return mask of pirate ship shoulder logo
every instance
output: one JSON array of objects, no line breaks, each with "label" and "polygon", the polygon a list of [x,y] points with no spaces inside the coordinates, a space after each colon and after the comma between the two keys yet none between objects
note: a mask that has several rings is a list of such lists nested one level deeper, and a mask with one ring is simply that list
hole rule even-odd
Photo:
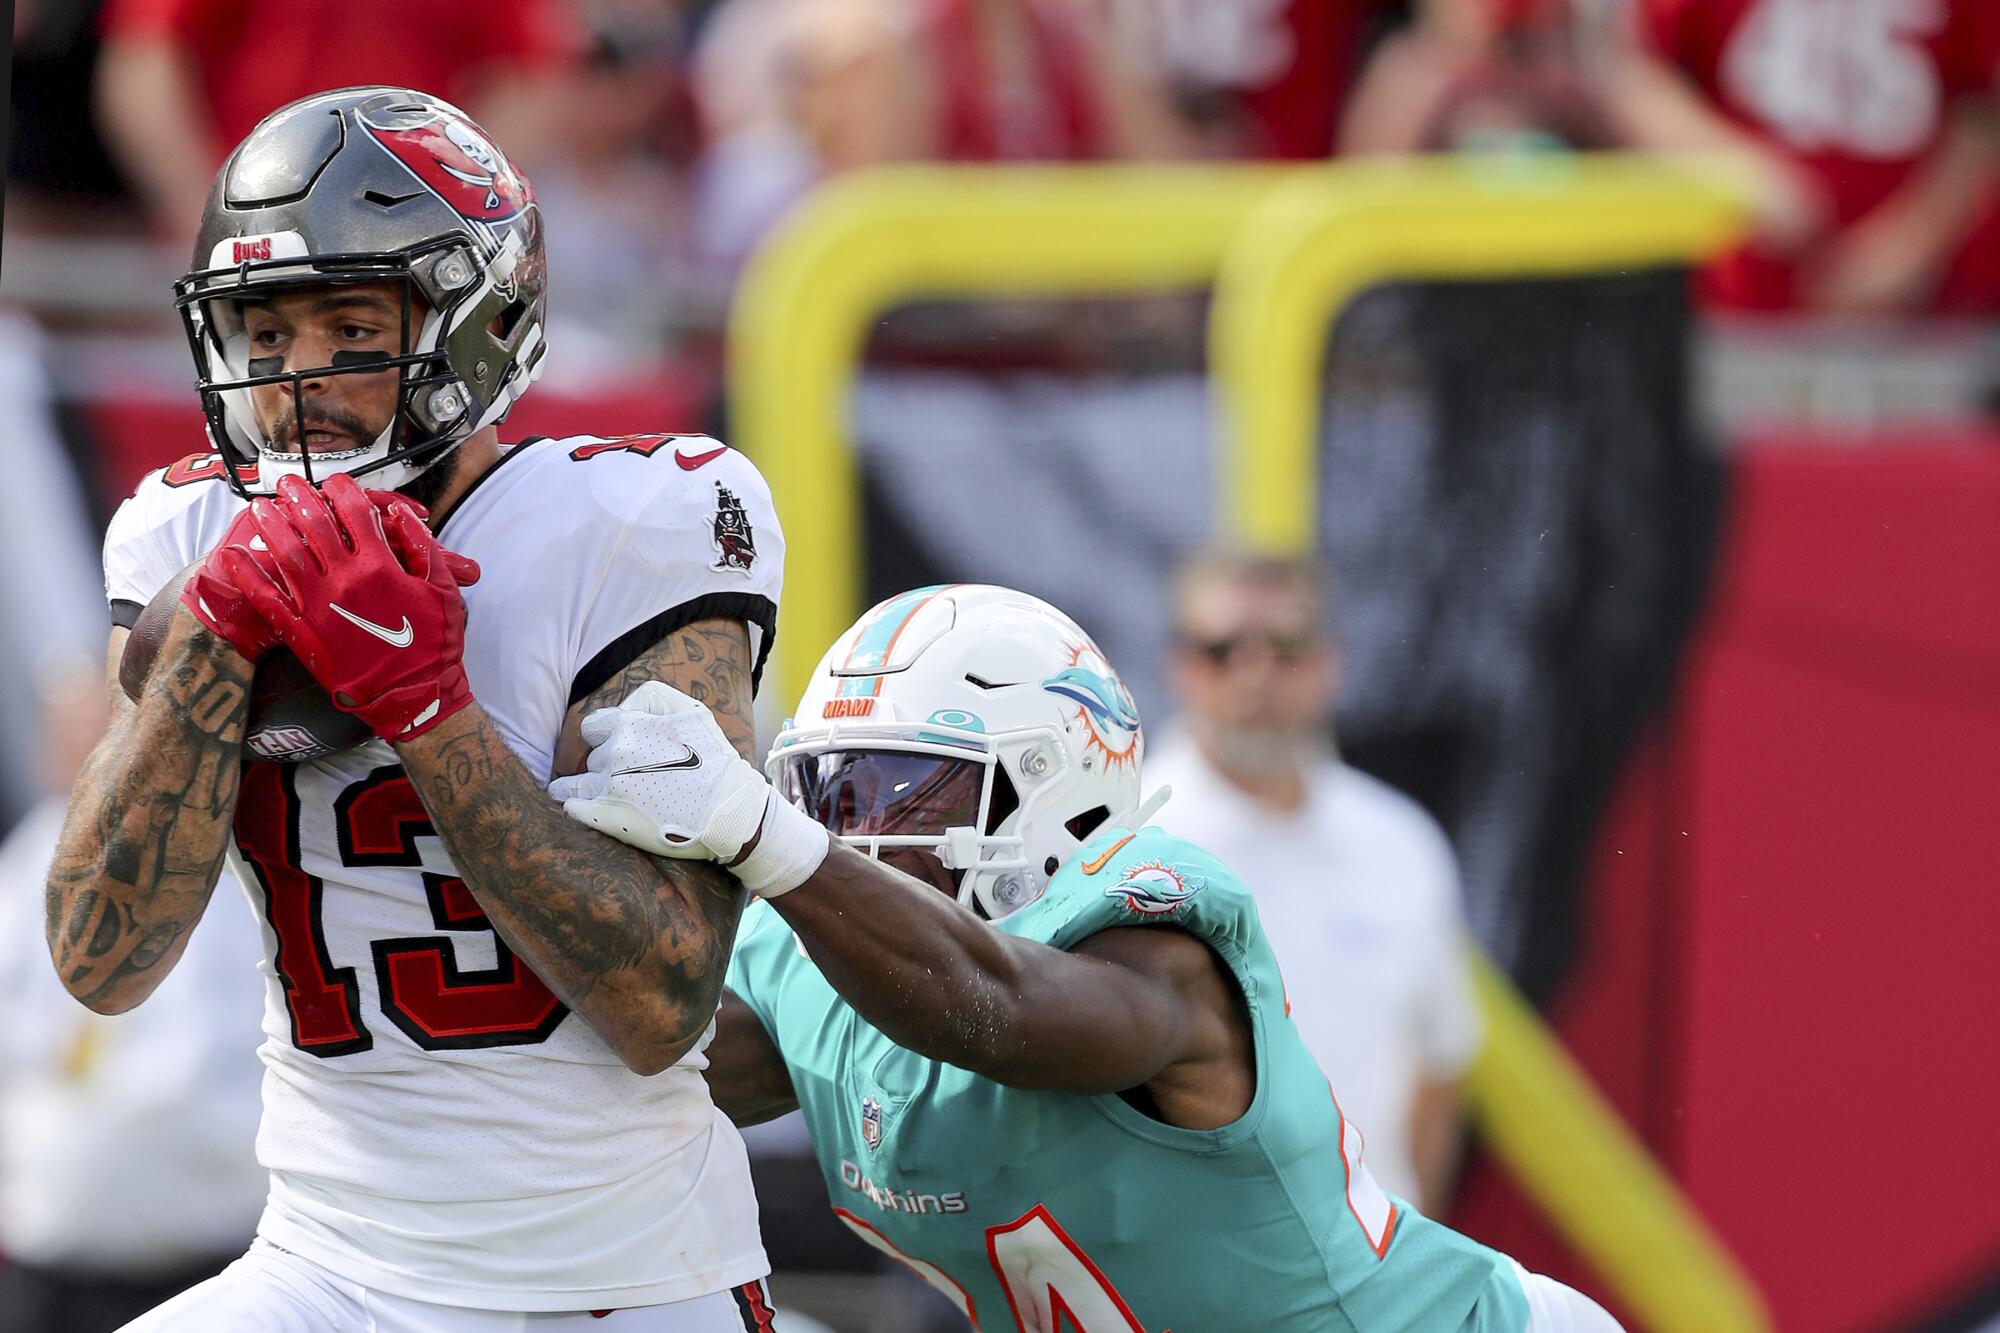
[{"label": "pirate ship shoulder logo", "polygon": [[860,1110],[860,1122],[862,1138],[867,1148],[872,1151],[879,1147],[883,1131],[883,1118],[882,1107],[879,1101],[871,1096],[862,1100]]},{"label": "pirate ship shoulder logo", "polygon": [[712,567],[718,571],[734,569],[746,573],[750,572],[757,556],[753,530],[746,510],[737,495],[718,481],[715,486],[717,494],[712,536],[719,558]]}]

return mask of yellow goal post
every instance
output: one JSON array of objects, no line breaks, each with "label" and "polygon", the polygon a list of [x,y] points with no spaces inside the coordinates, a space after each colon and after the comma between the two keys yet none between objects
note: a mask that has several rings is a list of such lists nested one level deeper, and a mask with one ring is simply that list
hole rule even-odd
[{"label": "yellow goal post", "polygon": [[[1317,545],[1319,408],[1326,343],[1339,312],[1363,290],[1389,280],[1509,278],[1597,273],[1688,262],[1714,252],[1741,232],[1747,198],[1739,182],[1709,164],[1613,156],[1343,164],[1296,174],[1269,195],[1226,256],[1211,311],[1210,349],[1221,427],[1216,463],[1218,527],[1250,545],[1282,553],[1312,551]],[[1769,1317],[1750,1282],[1691,1205],[1504,976],[1476,951],[1471,963],[1488,1035],[1467,1080],[1467,1092],[1481,1133],[1525,1192],[1630,1308],[1656,1330],[1745,1331],[1768,1329]]]},{"label": "yellow goal post", "polygon": [[858,491],[846,400],[869,326],[886,307],[915,296],[993,296],[1131,292],[1212,284],[1227,248],[1259,201],[1287,176],[1284,168],[1265,166],[1165,167],[891,167],[834,179],[803,203],[759,250],[744,273],[729,325],[729,413],[733,440],[754,457],[773,487],[788,543],[784,626],[774,648],[774,686],[795,701],[819,656],[861,611]]},{"label": "yellow goal post", "polygon": [[[770,479],[787,536],[785,622],[775,650],[774,688],[795,699],[821,653],[861,610],[859,489],[846,402],[869,326],[886,307],[913,297],[1101,294],[1213,283],[1209,357],[1217,395],[1217,527],[1273,552],[1316,546],[1318,375],[1329,332],[1347,301],[1371,285],[1401,279],[1577,275],[1690,262],[1725,244],[1741,227],[1745,195],[1739,183],[1697,166],[1614,156],[1490,162],[1436,161],[1312,166],[896,167],[839,178],[802,203],[755,255],[737,295],[729,331],[731,433]],[[1528,1195],[1646,1326],[1672,1333],[1758,1333],[1770,1324],[1756,1290],[1678,1189],[1498,970],[1476,955],[1472,966],[1488,1034],[1467,1085],[1480,1131]]]}]

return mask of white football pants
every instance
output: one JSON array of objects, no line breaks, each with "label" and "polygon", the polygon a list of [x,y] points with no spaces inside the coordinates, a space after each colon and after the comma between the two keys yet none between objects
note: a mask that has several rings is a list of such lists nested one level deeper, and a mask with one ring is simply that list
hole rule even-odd
[{"label": "white football pants", "polygon": [[450,1307],[386,1294],[337,1276],[260,1238],[228,1268],[127,1325],[120,1333],[771,1333],[770,1300],[762,1282],[669,1304],[613,1310],[608,1312],[520,1313]]},{"label": "white football pants", "polygon": [[1526,1333],[1624,1333],[1622,1327],[1596,1302],[1567,1285],[1543,1275],[1531,1272],[1518,1263],[1510,1260],[1527,1300],[1529,1315]]}]

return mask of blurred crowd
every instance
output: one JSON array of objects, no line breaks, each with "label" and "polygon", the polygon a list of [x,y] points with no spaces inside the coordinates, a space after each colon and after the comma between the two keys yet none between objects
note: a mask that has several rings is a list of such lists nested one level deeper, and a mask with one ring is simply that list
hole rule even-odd
[{"label": "blurred crowd", "polygon": [[[1706,150],[1736,156],[1758,183],[1755,235],[1705,275],[1708,299],[1724,310],[1993,313],[2000,298],[2000,224],[1991,190],[2000,149],[2000,14],[1975,0],[483,0],[22,0],[17,6],[8,229],[65,239],[151,236],[177,261],[222,155],[269,108],[324,87],[372,81],[419,85],[465,105],[530,173],[547,211],[563,308],[588,311],[610,354],[714,333],[733,273],[761,235],[816,180],[882,162],[1151,160],[1627,148]],[[61,305],[38,279],[26,288]]]},{"label": "blurred crowd", "polygon": [[[1733,158],[1755,187],[1752,235],[1701,273],[1701,298],[1721,328],[1834,330],[1847,359],[1800,365],[1754,339],[1711,361],[1752,405],[1836,405],[1850,415],[1918,400],[1986,412],[1993,378],[1984,322],[2000,308],[2000,8],[1975,0],[287,0],[18,0],[0,305],[57,335],[43,361],[55,396],[110,459],[89,499],[96,513],[175,447],[148,439],[190,425],[185,353],[167,299],[217,164],[262,113],[326,87],[379,81],[419,86],[457,101],[488,127],[535,183],[548,223],[556,331],[547,382],[556,391],[641,402],[710,425],[721,381],[721,336],[736,275],[763,235],[819,180],[876,163],[1158,161],[1629,149],[1694,150]],[[1031,362],[1158,363],[1163,343],[1185,361],[1200,356],[1192,319],[1028,321],[1025,330],[991,313],[970,323],[986,366],[1025,344]],[[914,325],[919,360],[965,330],[963,320]],[[896,327],[876,343],[893,356]]]}]

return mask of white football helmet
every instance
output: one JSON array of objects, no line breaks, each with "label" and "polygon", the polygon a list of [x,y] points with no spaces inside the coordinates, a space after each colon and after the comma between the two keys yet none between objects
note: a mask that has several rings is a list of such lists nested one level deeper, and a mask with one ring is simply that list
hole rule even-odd
[{"label": "white football helmet", "polygon": [[894,848],[928,848],[958,877],[958,900],[996,919],[1039,898],[1052,874],[1106,822],[1137,824],[1159,801],[1139,804],[1142,737],[1133,699],[1092,639],[1056,607],[1021,592],[988,585],[944,585],[907,592],[873,607],[828,650],[766,760],[766,772],[781,793],[847,843],[873,856]]}]

